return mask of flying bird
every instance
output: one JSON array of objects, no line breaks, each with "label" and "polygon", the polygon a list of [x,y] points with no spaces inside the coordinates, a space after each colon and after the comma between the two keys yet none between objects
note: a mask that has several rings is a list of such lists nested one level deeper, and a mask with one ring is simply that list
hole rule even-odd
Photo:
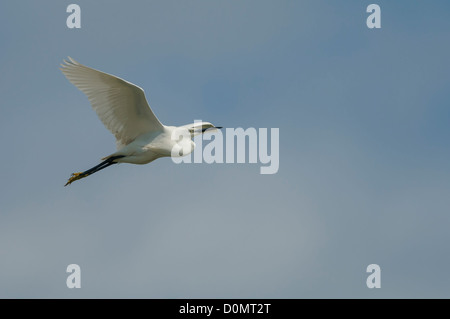
[{"label": "flying bird", "polygon": [[[68,57],[68,61],[64,60],[60,68],[66,78],[87,96],[94,110],[106,128],[115,136],[117,151],[103,158],[101,163],[83,172],[73,173],[67,181],[66,186],[77,180],[81,179],[112,165],[118,163],[147,164],[160,157],[183,156],[190,154],[196,145],[192,140],[194,136],[202,134],[208,131],[221,129],[208,122],[198,122],[177,127],[163,125],[154,114],[147,101],[143,89],[134,84],[113,75],[108,74],[83,65]],[[188,138],[182,138],[183,134],[176,134],[178,129],[182,129],[187,132]],[[177,152],[172,150],[177,146]]]}]

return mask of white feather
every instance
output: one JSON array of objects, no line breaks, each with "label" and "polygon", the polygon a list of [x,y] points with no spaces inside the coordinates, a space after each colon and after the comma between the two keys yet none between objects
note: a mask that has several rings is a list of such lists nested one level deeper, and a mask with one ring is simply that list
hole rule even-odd
[{"label": "white feather", "polygon": [[108,130],[112,132],[116,139],[117,149],[120,149],[130,143],[141,134],[163,130],[163,126],[151,110],[144,93],[143,89],[129,82],[117,77],[85,66],[77,62],[69,57],[69,61],[64,60],[64,64],[61,64],[61,70],[68,80],[84,93],[85,93],[98,116]]}]

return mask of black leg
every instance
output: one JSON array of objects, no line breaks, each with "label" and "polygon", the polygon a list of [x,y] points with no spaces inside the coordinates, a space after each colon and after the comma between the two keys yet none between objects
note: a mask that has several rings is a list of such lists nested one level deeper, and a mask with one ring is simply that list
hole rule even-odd
[{"label": "black leg", "polygon": [[90,169],[83,172],[77,173],[73,173],[66,184],[63,186],[66,186],[70,184],[74,181],[88,176],[105,168],[118,163],[113,161],[117,159],[124,157],[126,157],[122,155],[111,157]]}]

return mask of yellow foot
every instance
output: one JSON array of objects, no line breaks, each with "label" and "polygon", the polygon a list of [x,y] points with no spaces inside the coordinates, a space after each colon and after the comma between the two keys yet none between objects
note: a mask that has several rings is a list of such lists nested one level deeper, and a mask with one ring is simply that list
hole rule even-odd
[{"label": "yellow foot", "polygon": [[66,186],[77,180],[81,179],[89,175],[84,174],[81,172],[77,173],[73,173],[67,182],[64,186]]}]

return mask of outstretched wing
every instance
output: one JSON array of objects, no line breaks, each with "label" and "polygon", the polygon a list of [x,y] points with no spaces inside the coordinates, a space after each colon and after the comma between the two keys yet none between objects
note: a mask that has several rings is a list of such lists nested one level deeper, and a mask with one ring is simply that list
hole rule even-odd
[{"label": "outstretched wing", "polygon": [[86,94],[94,110],[107,129],[111,131],[116,138],[118,149],[130,143],[138,136],[147,132],[162,130],[163,126],[151,110],[146,99],[143,89],[129,82],[117,77],[85,66],[68,57],[69,61],[64,61],[60,68],[67,79],[85,94]]}]

